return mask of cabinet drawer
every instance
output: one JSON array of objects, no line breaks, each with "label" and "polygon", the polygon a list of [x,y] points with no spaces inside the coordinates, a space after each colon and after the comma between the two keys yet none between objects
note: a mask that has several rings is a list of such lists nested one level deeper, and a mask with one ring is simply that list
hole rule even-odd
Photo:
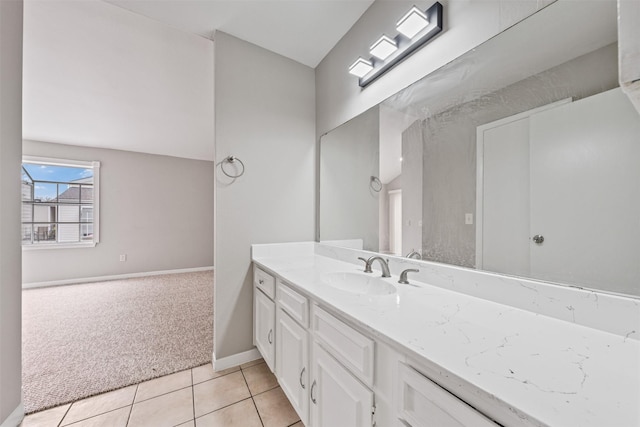
[{"label": "cabinet drawer", "polygon": [[283,282],[278,280],[277,300],[281,308],[285,311],[295,320],[305,328],[308,328],[308,321],[309,303],[307,298],[292,289]]},{"label": "cabinet drawer", "polygon": [[374,341],[368,338],[316,305],[314,304],[312,318],[312,329],[317,340],[337,359],[363,382],[368,386],[373,387],[374,356]]},{"label": "cabinet drawer", "polygon": [[255,267],[254,272],[254,285],[258,288],[262,290],[267,296],[273,300],[275,297],[275,278],[269,274],[257,267]]},{"label": "cabinet drawer", "polygon": [[495,423],[476,410],[411,367],[400,362],[398,379],[399,383],[398,418],[406,425],[413,427],[463,427],[467,426],[482,427],[498,427]]}]

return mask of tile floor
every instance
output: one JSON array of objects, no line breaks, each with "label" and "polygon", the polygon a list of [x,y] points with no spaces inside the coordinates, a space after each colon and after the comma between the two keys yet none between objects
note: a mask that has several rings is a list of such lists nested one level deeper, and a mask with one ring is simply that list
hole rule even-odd
[{"label": "tile floor", "polygon": [[210,364],[183,371],[29,415],[22,422],[21,427],[205,427],[304,427],[264,361],[260,360],[215,373]]}]

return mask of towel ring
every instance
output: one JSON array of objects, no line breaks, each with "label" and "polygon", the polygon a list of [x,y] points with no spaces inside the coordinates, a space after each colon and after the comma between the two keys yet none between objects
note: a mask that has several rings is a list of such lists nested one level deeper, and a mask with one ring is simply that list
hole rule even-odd
[{"label": "towel ring", "polygon": [[[243,175],[245,170],[245,168],[244,164],[239,158],[232,156],[227,156],[221,163],[221,169],[224,174],[229,177],[234,179],[239,177]],[[235,164],[233,163],[237,162],[240,164],[242,168],[240,172],[234,175],[227,172],[224,167],[225,164]]]},{"label": "towel ring", "polygon": [[382,184],[379,178],[374,176],[371,176],[370,179],[370,188],[375,192],[380,192],[382,188]]}]

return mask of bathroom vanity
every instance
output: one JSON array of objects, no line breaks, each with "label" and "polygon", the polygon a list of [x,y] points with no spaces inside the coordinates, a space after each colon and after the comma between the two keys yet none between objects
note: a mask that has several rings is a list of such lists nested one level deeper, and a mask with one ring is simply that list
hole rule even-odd
[{"label": "bathroom vanity", "polygon": [[[591,426],[636,427],[640,425],[640,185],[640,118],[637,107],[636,53],[637,26],[628,25],[638,7],[612,2],[577,2],[558,0],[366,111],[320,137],[317,241],[327,242],[254,245],[254,342],[307,427],[413,426]],[[391,277],[382,279],[380,269],[366,274],[363,261],[381,255],[373,267],[383,267],[387,257]],[[428,262],[386,255],[418,254]],[[419,269],[408,275],[409,284],[398,283],[402,271]]]},{"label": "bathroom vanity", "polygon": [[[359,257],[370,258],[374,253],[309,242],[251,246],[254,265],[254,342],[306,426],[493,426],[637,426],[640,422],[640,346],[638,340],[639,300],[422,261],[388,257],[392,278],[381,279],[379,269],[367,274]],[[421,272],[409,274],[409,284],[398,284],[399,273],[411,267]]]}]

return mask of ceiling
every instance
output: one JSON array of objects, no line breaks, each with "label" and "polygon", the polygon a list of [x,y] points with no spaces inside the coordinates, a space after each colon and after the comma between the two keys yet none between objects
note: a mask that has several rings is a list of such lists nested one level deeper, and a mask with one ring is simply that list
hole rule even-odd
[{"label": "ceiling", "polygon": [[374,0],[103,0],[107,2],[182,30],[212,39],[214,31],[219,30],[311,67],[315,68],[326,55],[370,6]]}]

